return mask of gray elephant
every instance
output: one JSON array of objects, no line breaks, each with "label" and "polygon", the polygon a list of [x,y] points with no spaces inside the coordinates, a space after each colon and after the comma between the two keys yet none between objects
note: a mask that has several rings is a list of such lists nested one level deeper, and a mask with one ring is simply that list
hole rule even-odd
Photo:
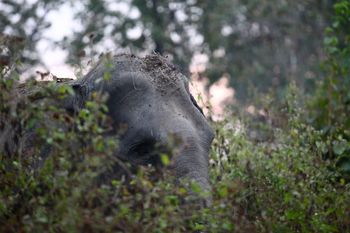
[{"label": "gray elephant", "polygon": [[108,59],[107,63],[102,61],[86,75],[82,78],[74,81],[72,85],[76,95],[64,104],[73,111],[80,108],[93,92],[102,92],[107,93],[109,97],[107,103],[109,114],[113,122],[113,126],[116,133],[121,125],[127,126],[126,130],[120,135],[118,151],[115,152],[117,156],[134,164],[151,164],[156,165],[159,161],[158,150],[167,146],[169,137],[176,137],[179,142],[173,150],[170,167],[178,179],[185,178],[196,181],[203,189],[209,191],[210,187],[208,176],[208,154],[214,134],[203,113],[189,91],[188,79],[164,58],[158,55],[151,55],[141,58],[132,55],[122,54]]}]

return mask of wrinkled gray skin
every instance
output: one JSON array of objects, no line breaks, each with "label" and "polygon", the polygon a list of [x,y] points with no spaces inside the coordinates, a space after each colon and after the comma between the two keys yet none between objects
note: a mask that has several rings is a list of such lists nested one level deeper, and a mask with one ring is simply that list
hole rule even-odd
[{"label": "wrinkled gray skin", "polygon": [[[121,126],[127,126],[126,131],[120,135],[119,148],[115,155],[135,164],[154,164],[158,162],[154,149],[167,145],[169,137],[174,137],[179,139],[171,159],[171,167],[177,178],[186,178],[195,180],[203,189],[209,191],[210,187],[208,176],[208,155],[210,146],[214,136],[213,131],[189,91],[188,79],[163,58],[157,55],[153,55],[142,58],[124,54],[113,57],[108,62],[102,61],[84,77],[75,81],[73,87],[77,94],[71,102],[74,108],[80,108],[91,93],[98,91],[107,92],[109,96],[107,103],[116,133]],[[110,80],[104,80],[105,76],[110,76]]]}]

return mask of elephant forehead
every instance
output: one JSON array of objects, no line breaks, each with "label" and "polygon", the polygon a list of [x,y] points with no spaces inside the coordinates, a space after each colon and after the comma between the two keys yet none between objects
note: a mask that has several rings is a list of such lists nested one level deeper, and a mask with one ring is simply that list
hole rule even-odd
[{"label": "elephant forehead", "polygon": [[188,93],[188,79],[172,64],[165,58],[159,55],[154,54],[141,58],[134,55],[126,54],[121,54],[111,57],[103,57],[100,61],[89,73],[82,78],[75,81],[77,85],[87,86],[90,92],[102,88],[106,91],[111,90],[117,86],[119,86],[129,78],[132,82],[144,80],[154,88],[162,93],[173,93],[178,90],[186,90]]},{"label": "elephant forehead", "polygon": [[159,56],[151,55],[152,56],[147,56],[142,60],[144,60],[143,65],[143,69],[147,72],[148,72],[152,82],[156,84],[159,87],[165,86],[167,85],[174,84],[178,81],[181,81],[180,77],[180,73],[178,71],[175,67],[175,66],[167,62],[166,60]]},{"label": "elephant forehead", "polygon": [[163,57],[159,55],[149,55],[143,58],[141,58],[131,55],[122,54],[114,57],[115,61],[117,65],[117,71],[136,72],[141,74],[144,78],[148,80],[158,89],[163,90],[167,90],[172,87],[179,87],[183,83],[188,83],[187,79],[174,65],[169,62]]}]

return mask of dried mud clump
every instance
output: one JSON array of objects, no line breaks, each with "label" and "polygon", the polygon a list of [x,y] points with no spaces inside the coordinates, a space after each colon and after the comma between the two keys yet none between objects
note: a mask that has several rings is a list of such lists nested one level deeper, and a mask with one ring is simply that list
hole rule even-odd
[{"label": "dried mud clump", "polygon": [[184,76],[179,72],[179,70],[164,57],[160,55],[156,54],[148,55],[142,58],[129,54],[122,54],[114,56],[114,63],[118,64],[117,66],[123,70],[128,71],[139,72],[145,75],[145,77],[149,78],[152,83],[159,89],[164,90],[172,86],[177,86],[178,81],[183,81]]}]

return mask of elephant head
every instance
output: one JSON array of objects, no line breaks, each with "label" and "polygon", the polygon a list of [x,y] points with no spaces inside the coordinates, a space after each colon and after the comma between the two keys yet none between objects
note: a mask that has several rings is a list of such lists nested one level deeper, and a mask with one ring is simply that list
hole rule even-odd
[{"label": "elephant head", "polygon": [[100,92],[107,93],[109,97],[107,103],[115,132],[122,126],[126,127],[119,137],[119,148],[115,153],[118,157],[137,165],[154,164],[159,163],[158,149],[168,146],[170,137],[177,138],[179,142],[175,146],[170,167],[178,179],[187,178],[195,181],[205,190],[210,190],[208,175],[209,150],[214,134],[203,113],[189,91],[188,79],[164,58],[158,55],[151,55],[141,58],[131,55],[124,54],[115,56],[106,61],[102,61],[85,76],[75,81],[73,87],[77,93],[75,98],[71,104],[76,108],[83,106],[85,100],[94,92]]}]

